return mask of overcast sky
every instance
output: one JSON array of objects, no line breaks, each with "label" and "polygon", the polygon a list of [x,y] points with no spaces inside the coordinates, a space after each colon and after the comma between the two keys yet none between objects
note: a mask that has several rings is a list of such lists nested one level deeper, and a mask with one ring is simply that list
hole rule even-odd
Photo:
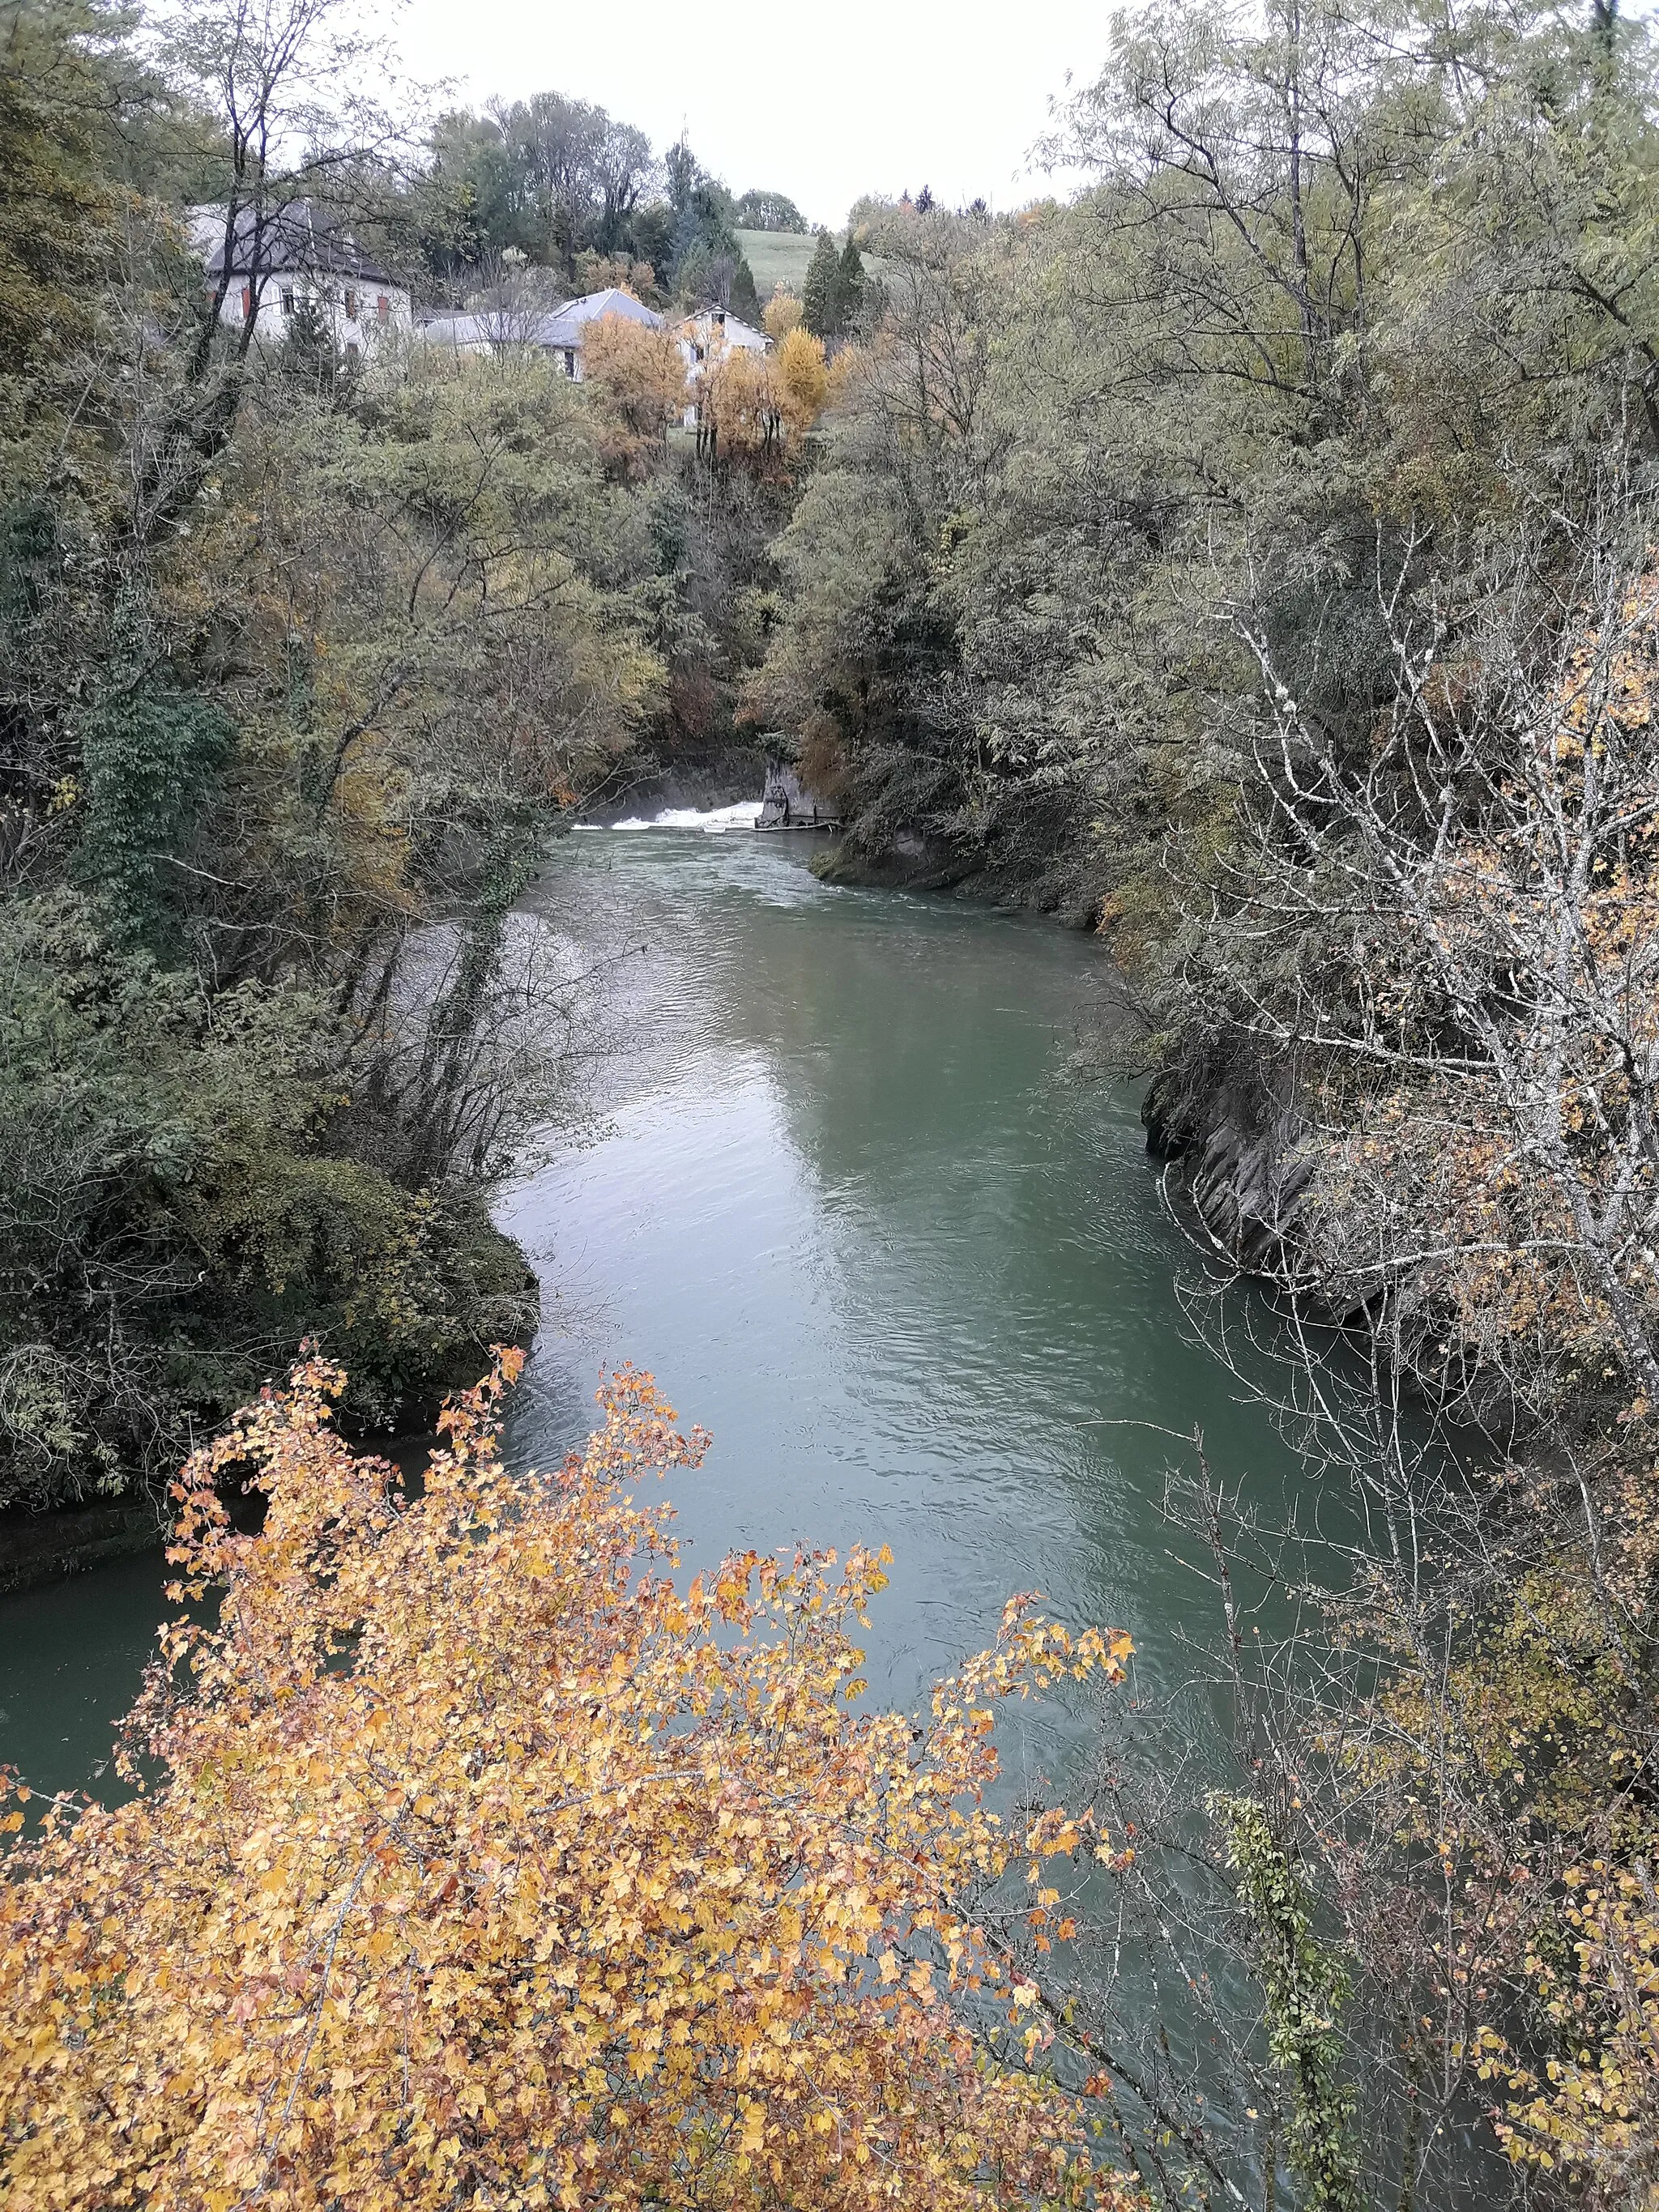
[{"label": "overcast sky", "polygon": [[788,192],[811,222],[838,225],[860,192],[932,190],[944,202],[963,204],[980,194],[1003,210],[1053,187],[1025,169],[1031,144],[1048,126],[1048,100],[1063,94],[1068,70],[1083,83],[1097,75],[1104,58],[1109,7],[1094,0],[843,0],[833,9],[695,0],[412,0],[392,27],[414,75],[452,77],[467,105],[550,88],[595,102],[647,131],[659,151],[686,126],[695,154],[736,191],[760,186]]}]

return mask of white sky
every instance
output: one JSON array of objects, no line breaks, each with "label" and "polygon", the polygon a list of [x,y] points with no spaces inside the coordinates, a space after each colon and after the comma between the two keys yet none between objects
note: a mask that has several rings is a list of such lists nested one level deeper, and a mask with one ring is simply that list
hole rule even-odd
[{"label": "white sky", "polygon": [[754,186],[787,191],[811,221],[838,226],[860,192],[932,190],[942,202],[960,205],[980,195],[1003,210],[1054,187],[1024,168],[1032,143],[1049,127],[1048,100],[1064,94],[1067,70],[1082,84],[1097,75],[1105,56],[1109,8],[1099,0],[843,0],[832,10],[713,0],[413,0],[384,21],[415,76],[453,78],[462,104],[550,89],[594,102],[648,132],[659,154],[686,125],[696,155],[738,193]]}]

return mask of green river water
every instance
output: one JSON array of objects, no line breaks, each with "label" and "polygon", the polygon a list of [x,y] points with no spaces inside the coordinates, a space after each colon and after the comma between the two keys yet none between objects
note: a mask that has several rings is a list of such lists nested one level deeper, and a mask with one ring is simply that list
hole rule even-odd
[{"label": "green river water", "polygon": [[[1206,1615],[1206,1591],[1175,1559],[1159,1509],[1170,1443],[1131,1422],[1205,1431],[1216,1468],[1271,1501],[1291,1477],[1285,1447],[1216,1360],[1188,1339],[1174,1286],[1192,1260],[1163,1211],[1131,1088],[1075,1072],[1078,1052],[1102,1020],[1109,982],[1097,946],[1047,921],[926,897],[823,886],[807,872],[808,839],[659,828],[577,833],[555,850],[524,921],[574,972],[598,966],[611,1042],[577,1079],[580,1134],[555,1142],[499,1206],[543,1276],[545,1317],[513,1417],[514,1461],[547,1461],[586,1431],[600,1365],[628,1358],[653,1370],[684,1418],[714,1432],[707,1463],[673,1482],[689,1570],[732,1545],[889,1543],[896,1564],[874,1618],[867,1670],[874,1694],[908,1703],[938,1670],[990,1639],[1008,1594],[1037,1588],[1071,1620],[1129,1627],[1154,1678],[1176,1667],[1178,1633]],[[162,1563],[152,1555],[0,1601],[0,1754],[41,1787],[97,1786],[114,1718],[131,1697],[162,1609]]]}]

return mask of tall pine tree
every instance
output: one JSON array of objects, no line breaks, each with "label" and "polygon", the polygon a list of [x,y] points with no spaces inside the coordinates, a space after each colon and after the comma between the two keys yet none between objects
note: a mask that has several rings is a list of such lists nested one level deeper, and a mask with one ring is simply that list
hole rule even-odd
[{"label": "tall pine tree", "polygon": [[849,228],[846,244],[839,260],[837,279],[837,327],[844,331],[855,323],[863,304],[866,289],[866,272],[853,233]]},{"label": "tall pine tree", "polygon": [[830,232],[820,228],[803,288],[803,322],[808,330],[823,339],[835,336],[841,327],[841,258]]}]

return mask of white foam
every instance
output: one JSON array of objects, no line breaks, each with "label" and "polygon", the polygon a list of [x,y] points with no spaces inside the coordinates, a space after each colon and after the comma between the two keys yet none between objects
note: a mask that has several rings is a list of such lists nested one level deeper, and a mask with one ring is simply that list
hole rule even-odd
[{"label": "white foam", "polygon": [[651,818],[630,817],[610,825],[616,830],[637,830],[657,827],[694,830],[716,835],[734,828],[752,828],[762,811],[763,801],[756,800],[712,810],[667,809]]}]

